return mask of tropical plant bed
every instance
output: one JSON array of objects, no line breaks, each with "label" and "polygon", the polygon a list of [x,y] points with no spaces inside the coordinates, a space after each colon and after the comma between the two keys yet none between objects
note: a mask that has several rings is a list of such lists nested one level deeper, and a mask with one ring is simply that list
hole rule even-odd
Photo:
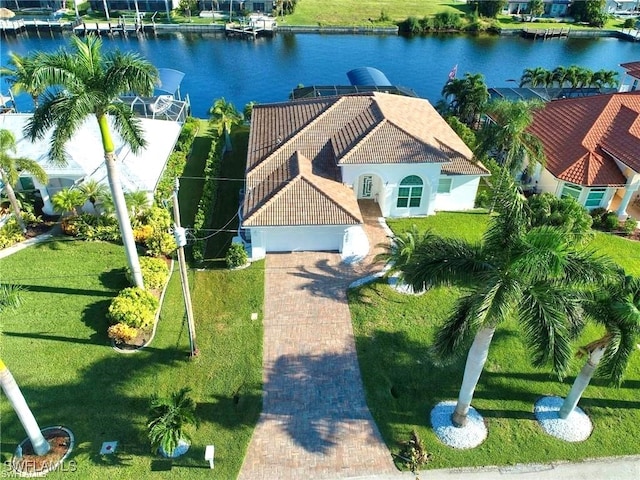
[{"label": "tropical plant bed", "polygon": [[55,469],[62,462],[73,446],[73,438],[71,432],[61,427],[49,427],[42,430],[43,436],[50,446],[49,452],[44,455],[36,455],[31,442],[28,438],[20,444],[21,456],[15,454],[12,461],[12,467],[21,476],[41,476]]}]

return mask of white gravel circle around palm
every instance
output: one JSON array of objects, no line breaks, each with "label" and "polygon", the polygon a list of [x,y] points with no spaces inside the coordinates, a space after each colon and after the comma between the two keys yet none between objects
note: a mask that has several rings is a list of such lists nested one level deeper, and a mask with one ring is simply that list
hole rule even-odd
[{"label": "white gravel circle around palm", "polygon": [[541,397],[536,403],[534,407],[534,413],[537,420],[543,430],[548,434],[565,441],[572,442],[578,442],[586,440],[590,435],[593,429],[592,423],[583,410],[577,407],[570,413],[566,419],[560,419],[558,413],[564,401],[562,398],[554,396]]},{"label": "white gravel circle around palm", "polygon": [[467,425],[459,428],[454,426],[451,420],[451,416],[455,409],[456,401],[444,401],[437,404],[431,412],[431,424],[437,436],[441,442],[448,446],[459,449],[468,449],[476,447],[482,443],[487,437],[487,430],[482,417],[473,407],[469,408]]}]

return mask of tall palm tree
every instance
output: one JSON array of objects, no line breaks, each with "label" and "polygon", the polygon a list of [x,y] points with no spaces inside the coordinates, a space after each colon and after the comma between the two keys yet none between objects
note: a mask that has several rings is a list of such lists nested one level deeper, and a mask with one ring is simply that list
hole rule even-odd
[{"label": "tall palm tree", "polygon": [[606,70],[601,69],[593,73],[592,80],[592,85],[599,88],[608,87],[616,88],[618,85],[618,80],[617,78],[618,74],[616,71]]},{"label": "tall palm tree", "polygon": [[562,66],[557,66],[552,72],[552,78],[554,83],[560,88],[564,87],[567,80],[568,73],[566,67]]},{"label": "tall palm tree", "polygon": [[135,154],[146,145],[139,120],[124,103],[117,101],[120,95],[127,93],[150,96],[158,80],[158,73],[155,67],[137,54],[116,51],[107,53],[101,52],[102,42],[97,36],[89,35],[83,40],[76,36],[71,37],[72,53],[63,49],[42,55],[39,60],[39,67],[36,73],[39,81],[52,87],[43,96],[43,100],[26,126],[26,131],[31,139],[41,138],[53,128],[49,158],[59,164],[64,163],[64,147],[89,116],[94,116],[100,129],[108,178],[129,267],[136,286],[144,288],[136,247],[122,188],[111,128],[115,129]]},{"label": "tall palm tree", "polygon": [[[2,360],[0,358],[0,386],[12,406],[25,430],[34,450],[37,455],[45,455],[50,450],[50,446],[44,437],[13,376]],[[21,290],[17,287],[3,285],[0,289],[0,312],[7,308],[17,307],[20,301],[19,294]]]},{"label": "tall palm tree", "polygon": [[462,122],[472,127],[476,125],[480,115],[489,99],[489,93],[482,74],[474,74],[466,73],[462,79],[453,78],[447,81],[442,90],[442,94],[450,103],[450,108],[454,115],[458,116]]},{"label": "tall palm tree", "polygon": [[541,87],[545,87],[549,86],[552,81],[552,72],[542,67],[537,67],[535,68],[528,68],[524,70],[520,80],[519,87],[530,87],[534,88]]},{"label": "tall palm tree", "polygon": [[39,97],[43,94],[47,87],[35,74],[41,53],[37,52],[26,56],[22,56],[12,52],[9,55],[9,67],[0,67],[0,75],[6,77],[6,81],[11,85],[11,89],[14,95],[24,92],[30,95],[34,104],[34,108],[38,108]]},{"label": "tall palm tree", "polygon": [[518,101],[514,102],[501,99],[490,103],[486,110],[492,121],[486,124],[479,133],[479,143],[475,153],[480,157],[487,154],[493,154],[501,165],[507,169],[513,174],[522,170],[526,163],[527,169],[530,173],[537,164],[544,166],[546,162],[543,146],[538,138],[527,130],[533,120],[533,112],[543,107],[543,103],[532,101]]},{"label": "tall palm tree", "polygon": [[576,379],[559,412],[559,417],[565,420],[575,408],[596,370],[603,376],[619,386],[640,336],[640,278],[627,276],[611,284],[593,300],[593,318],[605,327],[605,334],[600,338],[581,348],[580,352],[581,356],[586,356],[587,360]]},{"label": "tall palm tree", "polygon": [[15,195],[14,186],[17,185],[21,170],[27,172],[34,176],[41,184],[47,184],[47,175],[43,168],[35,161],[24,157],[14,157],[13,155],[16,151],[16,143],[14,135],[11,131],[4,129],[0,129],[0,177],[17,221],[23,233],[26,233],[26,226],[22,218],[19,204]]},{"label": "tall palm tree", "polygon": [[529,228],[525,203],[506,172],[499,191],[498,216],[494,216],[481,244],[429,234],[417,244],[407,263],[396,263],[404,281],[418,291],[429,285],[446,285],[454,283],[466,286],[469,292],[458,300],[453,312],[436,335],[433,348],[439,358],[446,360],[459,353],[467,338],[476,336],[469,350],[462,384],[452,421],[455,426],[461,427],[465,425],[475,389],[487,358],[492,338],[499,323],[507,318],[517,318],[532,352],[534,366],[549,364],[557,375],[564,375],[571,356],[571,338],[581,325],[580,292],[584,285],[603,280],[611,269],[609,262],[575,246],[560,229],[548,226]]},{"label": "tall palm tree", "polygon": [[227,151],[231,151],[232,147],[230,137],[230,132],[232,127],[241,123],[243,119],[242,115],[238,112],[232,103],[228,102],[223,98],[218,98],[209,110],[210,118],[210,124],[219,136],[224,135],[225,141],[225,146]]}]

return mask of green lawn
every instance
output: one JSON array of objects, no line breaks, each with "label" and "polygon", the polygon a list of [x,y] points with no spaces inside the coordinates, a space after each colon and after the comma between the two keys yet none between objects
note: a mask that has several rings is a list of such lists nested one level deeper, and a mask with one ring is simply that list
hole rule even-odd
[{"label": "green lawn", "polygon": [[[23,305],[16,311],[3,314],[0,355],[12,371],[41,426],[61,424],[73,429],[77,445],[71,458],[78,463],[79,478],[198,478],[211,477],[203,459],[205,445],[214,444],[216,448],[216,475],[220,478],[235,478],[239,472],[252,431],[261,409],[262,371],[262,322],[250,319],[253,312],[261,318],[263,300],[263,267],[261,261],[242,271],[213,270],[191,271],[190,278],[199,358],[188,360],[189,345],[179,274],[176,268],[168,287],[156,335],[150,347],[131,355],[118,354],[110,347],[106,334],[107,322],[105,316],[111,298],[127,285],[124,274],[125,259],[122,247],[106,243],[58,241],[32,247],[0,261],[0,281],[24,286]],[[193,433],[193,445],[188,454],[172,463],[160,459],[150,452],[145,428],[149,399],[152,394],[165,395],[188,385],[197,404],[198,427]],[[191,225],[202,189],[202,169],[211,143],[204,121],[181,181],[180,199],[183,225]],[[2,423],[1,461],[6,461],[25,434],[3,396],[0,412]],[[238,183],[228,182],[223,189],[215,225],[236,215]],[[238,165],[239,147],[237,156],[227,156],[223,161],[223,176],[244,171],[244,164]],[[102,441],[119,440],[118,453],[110,458],[97,455]],[[227,199],[228,191],[235,191],[233,202]],[[222,236],[226,242],[231,233],[225,232]]]},{"label": "green lawn", "polygon": [[[594,432],[587,441],[574,444],[563,442],[543,433],[533,418],[532,407],[537,398],[543,395],[566,396],[583,360],[575,360],[569,377],[560,382],[546,371],[532,368],[518,330],[513,322],[502,323],[494,338],[489,358],[474,399],[474,405],[484,417],[489,429],[488,439],[480,446],[470,450],[455,450],[440,443],[430,427],[429,412],[438,401],[456,399],[464,367],[464,358],[449,366],[436,366],[428,350],[432,337],[460,294],[458,289],[435,288],[420,296],[404,296],[393,291],[386,285],[377,283],[350,293],[350,302],[359,358],[369,406],[387,444],[394,454],[399,451],[399,442],[406,441],[412,429],[416,429],[434,458],[427,468],[459,467],[567,460],[573,461],[594,457],[640,453],[640,445],[637,441],[637,426],[640,422],[640,402],[637,394],[640,383],[640,355],[635,354],[622,388],[607,387],[601,380],[593,380],[579,405],[588,412],[594,424]],[[446,235],[455,235],[456,231],[470,240],[478,240],[487,224],[487,214],[438,214],[431,217],[388,222],[395,231],[407,228],[413,223]],[[640,245],[615,237],[598,234],[592,244],[626,265],[630,273],[640,267]],[[581,345],[595,339],[600,332],[590,326],[575,345]]]}]

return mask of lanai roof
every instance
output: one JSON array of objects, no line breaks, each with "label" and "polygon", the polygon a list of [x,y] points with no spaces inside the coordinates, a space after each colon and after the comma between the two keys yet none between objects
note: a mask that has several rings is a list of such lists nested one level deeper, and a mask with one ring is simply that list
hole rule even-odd
[{"label": "lanai roof", "polygon": [[547,159],[547,168],[557,179],[585,186],[623,186],[626,182],[626,178],[616,164],[616,159],[636,172],[640,172],[640,91],[553,101],[547,104],[534,114],[534,122],[530,128],[542,141]]}]

